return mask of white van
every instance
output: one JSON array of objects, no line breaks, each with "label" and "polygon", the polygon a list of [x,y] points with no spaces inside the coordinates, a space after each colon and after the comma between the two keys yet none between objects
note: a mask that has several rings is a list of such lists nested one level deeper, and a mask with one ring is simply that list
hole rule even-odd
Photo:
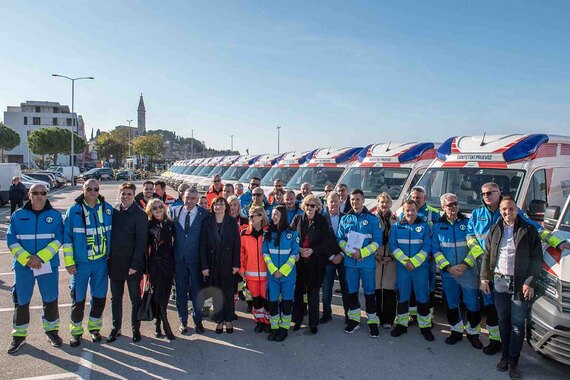
[{"label": "white van", "polygon": [[563,206],[570,189],[570,137],[541,134],[514,134],[510,135],[489,135],[450,137],[437,150],[437,157],[417,183],[426,189],[428,203],[439,208],[441,194],[450,192],[457,194],[461,212],[468,214],[482,205],[480,193],[481,187],[485,182],[494,182],[498,184],[503,195],[510,195],[517,201],[517,205],[527,213],[533,220],[542,221],[546,206]]},{"label": "white van", "polygon": [[261,180],[261,188],[264,190],[265,194],[269,194],[273,189],[273,184],[275,180],[280,179],[285,185],[289,181],[298,170],[300,166],[310,159],[315,150],[311,151],[307,151],[299,153],[293,151],[284,154],[279,160],[267,173]]},{"label": "white van", "polygon": [[[527,325],[527,340],[535,350],[541,354],[552,358],[560,362],[570,365],[570,250],[561,251],[548,246],[544,251],[543,273],[539,278],[536,292],[538,296],[531,306],[530,313],[530,321]],[[566,203],[562,210],[560,206],[551,206],[546,209],[544,221],[544,227],[553,232],[556,236],[570,241],[570,195],[570,185],[566,184]]]},{"label": "white van", "polygon": [[21,168],[20,164],[16,163],[0,163],[0,205],[5,205],[9,200],[9,190],[12,183],[12,178],[17,176],[18,177],[22,176]]},{"label": "white van", "polygon": [[224,156],[215,156],[217,157],[206,158],[200,165],[201,169],[194,172],[194,173],[183,181],[187,183],[192,187],[196,189],[198,184],[201,180],[209,178],[209,173],[214,170],[214,169],[224,158]]},{"label": "white van", "polygon": [[387,192],[393,198],[392,211],[396,212],[410,189],[414,186],[436,156],[436,145],[432,143],[390,143],[371,144],[361,151],[356,162],[345,170],[338,183],[346,184],[349,190],[359,188],[365,193],[365,205],[371,212],[375,212],[377,205],[376,197],[383,192]]},{"label": "white van", "polygon": [[[249,166],[254,164],[262,155],[257,154],[252,155],[244,155],[239,157],[221,177],[222,183],[226,184],[227,183],[235,185],[247,170]],[[247,188],[250,184],[245,183],[243,188]]]},{"label": "white van", "polygon": [[357,155],[362,151],[363,147],[345,147],[343,148],[322,148],[315,151],[310,160],[304,163],[284,187],[288,190],[292,190],[299,193],[301,185],[305,182],[311,184],[313,194],[317,196],[324,194],[324,187],[329,184],[335,186],[345,169],[357,160]]},{"label": "white van", "polygon": [[55,171],[61,173],[65,176],[68,181],[71,181],[72,177],[72,171],[73,169],[73,175],[76,179],[80,176],[81,172],[79,167],[75,166],[72,168],[72,166],[63,166],[53,165],[48,167],[47,171]]},{"label": "white van", "polygon": [[212,178],[216,175],[222,176],[240,156],[238,155],[234,155],[232,156],[228,156],[224,157],[216,167],[211,171],[207,177],[199,181],[196,187],[200,193],[206,193],[212,183]]},{"label": "white van", "polygon": [[244,183],[248,183],[252,177],[258,177],[261,181],[265,176],[271,169],[284,155],[283,153],[280,154],[266,154],[262,155],[243,173],[238,182]]}]

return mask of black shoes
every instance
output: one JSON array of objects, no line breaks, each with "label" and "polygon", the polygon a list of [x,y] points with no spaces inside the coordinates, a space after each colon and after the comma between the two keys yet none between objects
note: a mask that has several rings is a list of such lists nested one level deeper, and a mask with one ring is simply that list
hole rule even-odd
[{"label": "black shoes", "polygon": [[496,366],[496,369],[501,372],[506,372],[508,369],[509,368],[508,363],[508,358],[504,357],[503,357]]},{"label": "black shoes", "polygon": [[445,339],[445,343],[449,345],[454,345],[462,340],[462,334],[458,332],[454,331],[452,331],[450,336]]},{"label": "black shoes", "polygon": [[380,335],[379,331],[378,324],[369,324],[369,336],[372,338],[378,338]]},{"label": "black shoes", "polygon": [[288,336],[288,332],[287,329],[281,328],[280,327],[276,336],[275,339],[276,342],[280,342],[284,341],[287,337]]},{"label": "black shoes", "polygon": [[13,354],[19,350],[25,343],[25,337],[13,337],[12,341],[7,350],[5,351],[9,354]]},{"label": "black shoes", "polygon": [[180,324],[178,328],[178,331],[182,334],[186,334],[188,332],[188,328],[186,324]]},{"label": "black shoes", "polygon": [[521,378],[521,374],[519,369],[518,368],[518,364],[514,363],[511,363],[509,366],[508,373],[510,378],[513,379],[519,379]]},{"label": "black shoes", "polygon": [[[107,340],[108,343],[111,343],[117,340],[117,338],[121,336],[121,331],[118,329],[112,329],[111,332],[108,337]],[[133,333],[133,337],[134,339],[134,335]]]},{"label": "black shoes", "polygon": [[226,322],[226,332],[229,334],[233,334],[234,330],[233,326],[230,322]]},{"label": "black shoes", "polygon": [[63,342],[62,338],[58,335],[58,331],[53,330],[55,331],[50,331],[46,332],[47,340],[51,343],[52,347],[56,347],[54,348],[61,347],[63,343]]},{"label": "black shoes", "polygon": [[313,326],[309,328],[311,329],[310,330],[311,334],[313,334],[313,335],[318,333],[318,328],[317,326]]},{"label": "black shoes", "polygon": [[391,336],[394,337],[400,337],[402,334],[407,333],[407,327],[406,327],[402,325],[396,324],[394,328],[391,332]]},{"label": "black shoes", "polygon": [[93,330],[95,331],[90,331],[90,334],[93,342],[100,342],[102,339],[100,332],[97,330]]},{"label": "black shoes", "polygon": [[467,337],[473,348],[477,349],[479,350],[483,348],[483,346],[479,338],[479,335],[476,334],[472,335],[468,334]]},{"label": "black shoes", "polygon": [[82,336],[80,335],[73,335],[70,341],[70,346],[72,347],[76,347],[80,345],[81,344]]},{"label": "black shoes", "polygon": [[275,341],[277,336],[279,332],[279,330],[277,329],[271,329],[271,331],[269,335],[268,336],[268,340],[271,341]]},{"label": "black shoes", "polygon": [[133,342],[137,342],[141,341],[142,337],[140,331],[141,330],[133,330],[133,334],[132,339]]},{"label": "black shoes", "polygon": [[301,324],[299,323],[294,323],[293,327],[292,328],[293,331],[297,331],[300,330],[301,326]]},{"label": "black shoes", "polygon": [[434,341],[435,338],[432,332],[431,333],[431,328],[420,328],[422,336],[423,336],[426,341]]},{"label": "black shoes", "polygon": [[223,323],[219,323],[216,327],[215,330],[216,334],[222,334],[223,332]]},{"label": "black shoes", "polygon": [[350,334],[354,333],[354,332],[360,328],[360,323],[356,321],[349,319],[348,323],[347,324],[344,329],[345,333]]},{"label": "black shoes", "polygon": [[319,320],[319,323],[325,324],[326,323],[331,320],[332,320],[332,317],[331,316],[327,316],[323,315]]},{"label": "black shoes", "polygon": [[256,327],[255,325],[254,332],[257,333],[262,333],[264,330],[264,325],[266,325],[262,322],[257,322]]},{"label": "black shoes", "polygon": [[196,333],[198,333],[203,334],[205,331],[205,329],[202,323],[203,322],[199,322],[195,323],[195,329]]},{"label": "black shoes", "polygon": [[157,338],[161,338],[165,336],[163,334],[160,326],[156,326],[154,336]]},{"label": "black shoes", "polygon": [[484,348],[483,349],[483,353],[487,354],[488,355],[493,355],[496,353],[501,351],[502,347],[502,345],[500,341],[492,340],[490,340],[489,344]]}]

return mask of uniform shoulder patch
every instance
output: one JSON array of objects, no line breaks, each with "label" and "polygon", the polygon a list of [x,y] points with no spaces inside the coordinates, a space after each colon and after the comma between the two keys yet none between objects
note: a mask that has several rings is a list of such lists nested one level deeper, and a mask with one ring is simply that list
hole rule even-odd
[{"label": "uniform shoulder patch", "polygon": [[368,224],[368,220],[363,220],[362,223],[362,225],[367,226]]},{"label": "uniform shoulder patch", "polygon": [[461,225],[460,224],[459,229],[463,231],[466,230],[466,226],[465,225]]},{"label": "uniform shoulder patch", "polygon": [[300,239],[298,235],[296,238],[296,243],[299,244],[300,243]]},{"label": "uniform shoulder patch", "polygon": [[423,227],[421,226],[419,226],[415,228],[415,231],[419,233],[423,230]]},{"label": "uniform shoulder patch", "polygon": [[289,241],[292,237],[292,234],[291,233],[287,233],[286,236],[286,237]]},{"label": "uniform shoulder patch", "polygon": [[45,219],[46,223],[51,224],[53,221],[54,220],[53,217],[49,216],[48,215]]},{"label": "uniform shoulder patch", "polygon": [[111,215],[112,211],[111,209],[106,209],[105,211],[107,215]]}]

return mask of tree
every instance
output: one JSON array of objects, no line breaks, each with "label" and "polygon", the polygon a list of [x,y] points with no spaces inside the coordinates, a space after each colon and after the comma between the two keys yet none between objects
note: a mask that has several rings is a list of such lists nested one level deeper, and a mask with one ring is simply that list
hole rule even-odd
[{"label": "tree", "polygon": [[100,132],[95,139],[95,148],[100,159],[109,160],[112,156],[118,163],[122,162],[123,158],[128,154],[128,148],[129,134],[128,130],[114,130],[110,132]]},{"label": "tree", "polygon": [[[29,146],[31,151],[36,154],[43,155],[53,155],[53,162],[56,163],[58,155],[61,153],[71,155],[71,131],[67,129],[56,127],[49,127],[32,131],[28,137]],[[74,153],[82,152],[85,148],[85,140],[78,135],[74,133]]]},{"label": "tree", "polygon": [[161,156],[164,154],[164,146],[162,138],[158,135],[147,135],[138,137],[133,140],[133,148],[135,153],[141,155],[146,156],[150,159],[150,163],[152,166],[152,161],[154,157]]},{"label": "tree", "polygon": [[0,162],[3,162],[4,150],[11,150],[20,144],[20,138],[19,134],[12,129],[6,126],[0,122]]}]

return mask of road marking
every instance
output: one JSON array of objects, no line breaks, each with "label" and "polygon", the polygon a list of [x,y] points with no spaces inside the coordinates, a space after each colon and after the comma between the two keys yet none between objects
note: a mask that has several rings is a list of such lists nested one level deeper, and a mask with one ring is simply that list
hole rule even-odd
[{"label": "road marking", "polygon": [[[146,369],[127,364],[126,362],[118,360],[112,357],[99,352],[97,352],[87,349],[84,351],[88,351],[98,356],[114,363],[118,366],[122,366],[136,372],[139,372],[149,377],[159,379],[163,379],[163,377],[154,374],[150,372]],[[187,372],[178,368],[172,366],[168,366],[178,371],[185,373]],[[111,374],[116,378],[126,379],[123,377],[121,377],[115,373]],[[131,352],[123,351],[123,353],[128,354],[132,354]],[[159,362],[162,366],[165,363]],[[104,345],[102,345],[108,347],[110,346]],[[149,357],[143,357],[149,359]]]},{"label": "road marking", "polygon": [[[15,273],[12,271],[10,272],[4,272],[0,273],[0,276],[7,275],[12,275]],[[57,271],[62,272],[66,272],[66,269],[61,268]]]},{"label": "road marking", "polygon": [[[10,308],[0,308],[0,312],[3,312],[12,311],[15,309],[12,307]],[[28,309],[33,310],[43,309],[43,306],[32,306]],[[61,308],[69,307],[73,304],[59,304],[58,307]]]},{"label": "road marking", "polygon": [[79,364],[80,368],[77,372],[77,376],[81,379],[85,380],[89,380],[90,379],[93,357],[93,356],[92,352],[85,350],[82,353],[81,358]]},{"label": "road marking", "polygon": [[71,373],[63,373],[59,374],[47,375],[42,376],[32,377],[28,377],[17,379],[15,380],[47,380],[68,379],[79,379],[78,375]]}]

